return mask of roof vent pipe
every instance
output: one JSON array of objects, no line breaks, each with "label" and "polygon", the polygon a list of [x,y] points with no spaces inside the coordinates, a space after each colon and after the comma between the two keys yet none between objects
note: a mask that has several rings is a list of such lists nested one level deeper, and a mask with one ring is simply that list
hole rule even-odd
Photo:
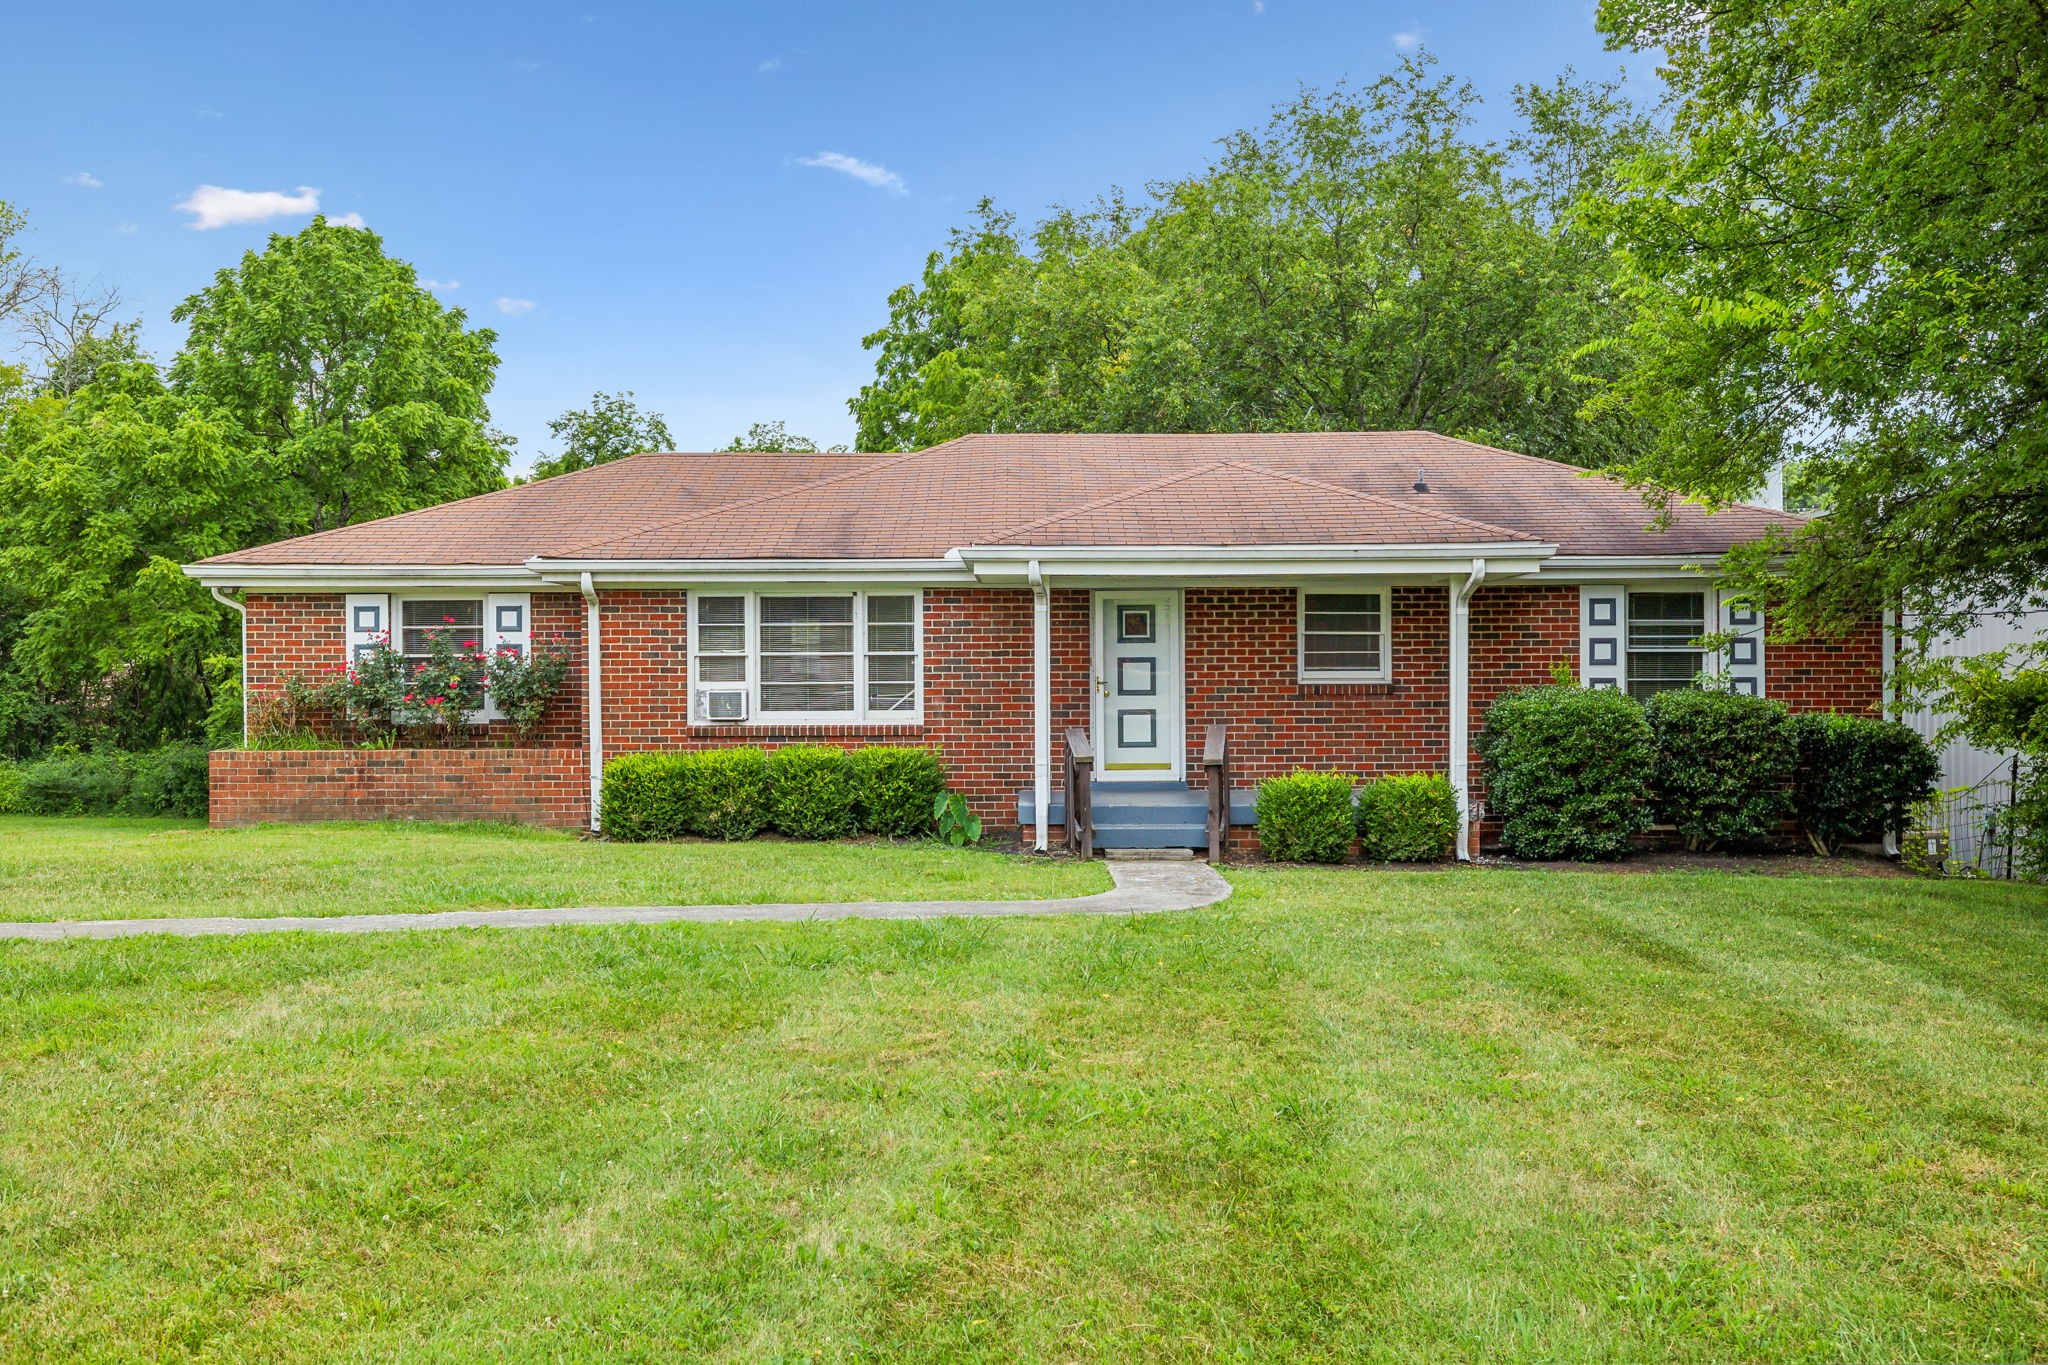
[{"label": "roof vent pipe", "polygon": [[1426,470],[1419,467],[1412,488],[1414,492],[1420,494],[1427,494],[1432,491],[1426,479]]}]

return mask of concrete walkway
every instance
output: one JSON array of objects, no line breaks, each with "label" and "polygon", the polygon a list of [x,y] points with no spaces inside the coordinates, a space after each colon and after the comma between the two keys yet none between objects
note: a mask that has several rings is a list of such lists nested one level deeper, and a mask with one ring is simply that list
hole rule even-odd
[{"label": "concrete walkway", "polygon": [[191,937],[286,932],[356,933],[455,928],[530,928],[563,925],[656,924],[674,922],[782,921],[793,922],[847,918],[904,919],[981,916],[1154,913],[1198,908],[1228,898],[1232,888],[1212,867],[1197,861],[1110,861],[1106,862],[1115,888],[1092,896],[1034,900],[811,903],[529,909],[319,917],[210,917],[38,922],[0,922],[0,939],[107,939],[156,934]]}]

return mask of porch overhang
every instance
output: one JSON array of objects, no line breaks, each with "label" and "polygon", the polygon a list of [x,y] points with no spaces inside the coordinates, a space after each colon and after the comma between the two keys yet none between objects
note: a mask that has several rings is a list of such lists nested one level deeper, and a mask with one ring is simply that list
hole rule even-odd
[{"label": "porch overhang", "polygon": [[1033,570],[1066,586],[1085,586],[1091,581],[1162,580],[1179,585],[1232,584],[1261,580],[1285,582],[1317,578],[1415,579],[1435,582],[1469,573],[1476,558],[1485,560],[1489,580],[1535,575],[1557,551],[1556,545],[1518,540],[1426,545],[1098,546],[967,546],[947,555],[971,573],[975,581],[993,584],[1025,584]]}]

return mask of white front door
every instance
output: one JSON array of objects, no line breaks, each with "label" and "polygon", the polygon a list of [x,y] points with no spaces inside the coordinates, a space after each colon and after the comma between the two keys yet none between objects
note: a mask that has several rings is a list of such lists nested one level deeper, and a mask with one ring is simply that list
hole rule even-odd
[{"label": "white front door", "polygon": [[1098,775],[1108,780],[1179,779],[1184,773],[1181,599],[1178,590],[1143,590],[1127,592],[1098,591],[1095,595],[1096,637],[1094,655],[1096,667]]}]

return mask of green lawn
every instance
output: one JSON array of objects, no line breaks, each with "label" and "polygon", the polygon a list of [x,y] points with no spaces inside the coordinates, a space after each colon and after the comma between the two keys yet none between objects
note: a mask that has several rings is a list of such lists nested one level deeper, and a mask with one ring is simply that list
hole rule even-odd
[{"label": "green lawn", "polygon": [[561,833],[497,825],[337,824],[214,831],[187,821],[0,817],[0,921],[216,915],[264,916],[412,912],[519,907],[973,898],[1007,899],[1089,894],[1111,885],[1100,867],[946,848],[935,843],[798,845],[775,841],[723,844],[608,845]]},{"label": "green lawn", "polygon": [[[14,1358],[534,1360],[2015,1360],[2048,1356],[2048,905],[2039,889],[1887,880],[1477,871],[1234,871],[1238,897],[1208,911],[1154,917],[716,925],[0,945],[0,1355]],[[782,849],[785,866],[827,866],[840,850]],[[740,886],[756,850],[716,848]]]}]

